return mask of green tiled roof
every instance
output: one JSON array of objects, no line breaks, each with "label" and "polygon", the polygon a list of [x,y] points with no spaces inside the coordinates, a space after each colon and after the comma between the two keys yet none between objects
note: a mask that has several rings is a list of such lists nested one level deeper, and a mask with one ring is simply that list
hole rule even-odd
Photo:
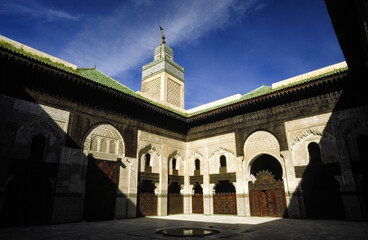
[{"label": "green tiled roof", "polygon": [[15,53],[37,61],[72,74],[102,85],[104,86],[121,92],[137,98],[164,109],[185,117],[193,116],[233,104],[259,97],[285,89],[310,82],[329,76],[347,71],[348,67],[339,68],[326,73],[298,81],[275,88],[268,86],[262,86],[244,95],[239,99],[228,102],[188,114],[171,108],[167,106],[150,100],[136,93],[124,85],[94,68],[80,68],[74,69],[61,63],[56,62],[46,57],[39,56],[26,51],[22,48],[17,48],[10,43],[2,40],[0,40],[0,47],[1,47]]},{"label": "green tiled roof", "polygon": [[78,68],[76,71],[77,74],[87,79],[105,86],[128,94],[134,96],[138,95],[133,91],[114,79],[104,74],[98,70],[94,68]]},{"label": "green tiled roof", "polygon": [[251,99],[251,98],[259,96],[264,94],[272,90],[272,87],[263,85],[262,86],[244,95],[241,99]]},{"label": "green tiled roof", "polygon": [[3,48],[20,55],[32,59],[45,64],[65,71],[71,73],[75,73],[75,69],[72,68],[65,65],[64,64],[52,61],[50,58],[44,57],[28,52],[21,47],[20,48],[18,47],[13,46],[12,44],[3,40],[0,40],[0,46]]},{"label": "green tiled roof", "polygon": [[14,46],[10,43],[2,40],[0,40],[0,47],[1,47],[17,54],[56,68],[72,74],[77,76],[82,77],[88,80],[102,85],[140,99],[157,106],[183,116],[186,116],[186,114],[182,112],[172,109],[170,107],[157,103],[146,98],[136,93],[132,90],[110,77],[104,74],[98,70],[94,68],[80,68],[74,69],[61,63],[53,61],[49,58],[40,56],[26,51],[22,48],[18,48]]}]

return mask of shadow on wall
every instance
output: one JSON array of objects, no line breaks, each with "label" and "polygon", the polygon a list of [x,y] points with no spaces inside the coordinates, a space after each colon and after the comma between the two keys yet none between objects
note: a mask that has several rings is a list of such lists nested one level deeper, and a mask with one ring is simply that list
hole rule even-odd
[{"label": "shadow on wall", "polygon": [[[302,215],[307,218],[318,219],[346,219],[340,185],[337,179],[338,176],[341,176],[341,168],[339,163],[333,163],[327,164],[322,161],[320,145],[317,143],[313,142],[308,144],[309,164],[305,167],[295,167],[296,177],[301,177],[301,182],[297,189],[303,194],[297,194],[303,197],[303,201],[299,201],[301,211],[303,211]],[[297,200],[292,198],[291,202]],[[320,142],[324,142],[322,138]]]},{"label": "shadow on wall", "polygon": [[69,117],[69,113],[65,124],[59,119],[55,121],[55,115],[51,116],[49,110],[58,112],[58,109],[50,108],[39,104],[23,89],[17,88],[12,90],[17,91],[17,96],[25,100],[0,95],[1,119],[1,140],[5,143],[0,153],[2,158],[0,177],[1,182],[0,197],[0,226],[4,227],[68,222],[108,220],[116,218],[123,218],[127,216],[128,206],[134,204],[118,189],[120,169],[128,167],[118,159],[110,161],[95,158],[91,155],[87,156],[83,153],[81,143],[74,142],[66,133]]},{"label": "shadow on wall", "polygon": [[[308,144],[309,164],[304,169],[295,167],[296,177],[300,177],[303,179],[298,187],[300,193],[291,197],[290,205],[294,205],[295,201],[299,203],[301,212],[305,209],[304,215],[308,218],[333,219],[364,220],[368,220],[368,120],[368,113],[367,109],[368,103],[366,89],[359,87],[364,85],[368,77],[366,66],[357,66],[356,64],[360,59],[349,62],[349,72],[346,78],[336,90],[342,92],[334,108],[322,133],[319,143],[313,142]],[[354,9],[345,9],[341,12],[352,14],[352,12],[358,16],[356,8],[359,1],[345,1],[344,5]],[[331,135],[336,148],[337,153],[331,151],[328,147],[326,149],[327,142],[331,142]],[[324,159],[328,156],[338,156],[333,159]],[[334,7],[333,1],[325,1]],[[342,27],[352,27],[347,24]],[[344,35],[344,39],[351,37]]]},{"label": "shadow on wall", "polygon": [[[368,19],[368,6],[366,1],[356,0],[337,1],[325,0],[326,5],[337,37],[349,67],[349,72],[345,80],[338,84],[335,89],[320,89],[328,93],[335,91],[341,94],[323,131],[319,143],[313,142],[308,144],[309,164],[305,167],[295,167],[296,177],[302,177],[297,193],[291,197],[289,206],[299,205],[302,216],[309,218],[331,219],[368,220],[368,109],[368,101],[366,89],[361,87],[365,85],[368,78],[367,60],[368,56],[368,42],[366,28],[366,23]],[[327,147],[326,143],[333,141],[337,150],[333,151]]]}]

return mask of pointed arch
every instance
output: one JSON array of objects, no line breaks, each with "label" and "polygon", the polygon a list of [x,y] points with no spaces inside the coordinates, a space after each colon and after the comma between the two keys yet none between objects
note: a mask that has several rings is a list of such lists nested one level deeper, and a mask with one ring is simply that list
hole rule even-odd
[{"label": "pointed arch", "polygon": [[146,170],[147,170],[153,173],[159,173],[160,164],[161,158],[161,154],[159,150],[153,145],[149,144],[139,150],[138,155],[139,163],[139,167],[138,165],[139,172],[146,172]]}]

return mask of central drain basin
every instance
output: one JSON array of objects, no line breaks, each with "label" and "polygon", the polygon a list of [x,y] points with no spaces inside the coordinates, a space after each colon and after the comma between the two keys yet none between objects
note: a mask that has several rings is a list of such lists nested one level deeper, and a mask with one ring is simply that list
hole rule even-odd
[{"label": "central drain basin", "polygon": [[192,237],[190,236],[197,237],[204,236],[214,234],[212,233],[217,233],[218,231],[210,229],[196,228],[177,228],[173,229],[168,229],[160,231],[163,235],[170,236],[181,237],[179,236],[186,237]]}]

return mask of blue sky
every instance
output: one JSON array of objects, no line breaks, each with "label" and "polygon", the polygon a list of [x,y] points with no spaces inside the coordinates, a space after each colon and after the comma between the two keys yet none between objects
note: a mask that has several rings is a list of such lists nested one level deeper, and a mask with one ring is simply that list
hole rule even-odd
[{"label": "blue sky", "polygon": [[18,0],[0,0],[0,34],[7,37],[82,67],[92,67],[96,65],[97,69],[110,76],[135,91],[140,90],[142,66],[153,60],[153,52],[160,42],[159,26],[163,26],[167,44],[174,50],[174,61],[185,68],[185,104],[187,109],[239,93],[243,95],[255,89],[263,84],[270,85],[275,82],[343,61],[345,61],[335,35],[323,0],[148,0],[102,1],[84,0],[80,1]]}]

